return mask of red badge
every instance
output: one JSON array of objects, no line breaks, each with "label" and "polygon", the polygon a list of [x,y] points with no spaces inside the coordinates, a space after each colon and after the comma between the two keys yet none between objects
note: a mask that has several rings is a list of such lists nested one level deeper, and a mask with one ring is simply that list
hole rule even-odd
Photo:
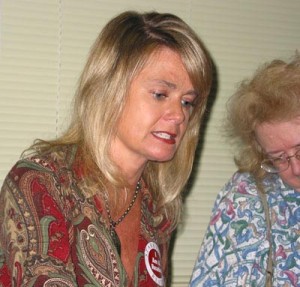
[{"label": "red badge", "polygon": [[144,254],[146,267],[149,274],[155,283],[159,285],[159,286],[163,286],[164,284],[164,278],[161,266],[161,256],[160,251],[157,244],[153,242],[149,242],[146,246]]}]

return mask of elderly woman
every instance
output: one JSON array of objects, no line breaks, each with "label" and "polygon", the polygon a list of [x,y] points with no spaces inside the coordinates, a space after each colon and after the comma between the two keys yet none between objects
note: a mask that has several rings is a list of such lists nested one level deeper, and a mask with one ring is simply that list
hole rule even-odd
[{"label": "elderly woman", "polygon": [[76,93],[73,121],[65,134],[53,141],[38,141],[29,149],[29,153],[13,167],[6,178],[1,191],[0,236],[0,249],[1,259],[0,286],[164,286],[166,281],[169,242],[171,234],[177,224],[181,207],[181,192],[187,181],[191,171],[201,122],[211,84],[211,63],[203,45],[191,28],[179,18],[171,14],[124,12],[108,22],[92,47]]},{"label": "elderly woman", "polygon": [[219,193],[214,206],[212,216],[196,262],[190,284],[191,287],[202,286],[300,286],[300,128],[300,57],[296,55],[290,63],[286,63],[280,60],[276,60],[264,65],[255,73],[253,78],[242,82],[237,91],[229,101],[228,118],[229,135],[239,143],[239,152],[236,156],[236,163],[239,169]]}]

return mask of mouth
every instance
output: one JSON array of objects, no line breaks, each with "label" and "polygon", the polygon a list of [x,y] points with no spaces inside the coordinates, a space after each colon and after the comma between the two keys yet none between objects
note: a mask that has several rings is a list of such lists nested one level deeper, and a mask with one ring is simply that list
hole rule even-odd
[{"label": "mouth", "polygon": [[152,134],[157,138],[165,141],[169,143],[175,143],[176,134],[165,132],[153,132]]}]

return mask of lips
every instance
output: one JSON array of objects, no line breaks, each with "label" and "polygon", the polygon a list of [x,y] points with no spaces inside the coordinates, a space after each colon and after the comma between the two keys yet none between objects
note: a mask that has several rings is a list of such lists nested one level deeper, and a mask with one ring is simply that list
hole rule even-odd
[{"label": "lips", "polygon": [[165,142],[170,144],[174,144],[176,143],[175,138],[176,138],[176,134],[165,132],[152,132],[153,136]]}]

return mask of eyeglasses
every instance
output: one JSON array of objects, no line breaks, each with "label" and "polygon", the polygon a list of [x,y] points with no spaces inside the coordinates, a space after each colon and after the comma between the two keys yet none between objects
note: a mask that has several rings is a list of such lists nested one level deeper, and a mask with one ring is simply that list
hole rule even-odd
[{"label": "eyeglasses", "polygon": [[290,165],[290,159],[293,158],[300,160],[300,150],[298,150],[294,155],[290,156],[288,156],[284,154],[283,155],[279,157],[271,158],[266,159],[261,162],[261,168],[267,172],[270,173],[277,173],[282,172],[288,169]]}]

